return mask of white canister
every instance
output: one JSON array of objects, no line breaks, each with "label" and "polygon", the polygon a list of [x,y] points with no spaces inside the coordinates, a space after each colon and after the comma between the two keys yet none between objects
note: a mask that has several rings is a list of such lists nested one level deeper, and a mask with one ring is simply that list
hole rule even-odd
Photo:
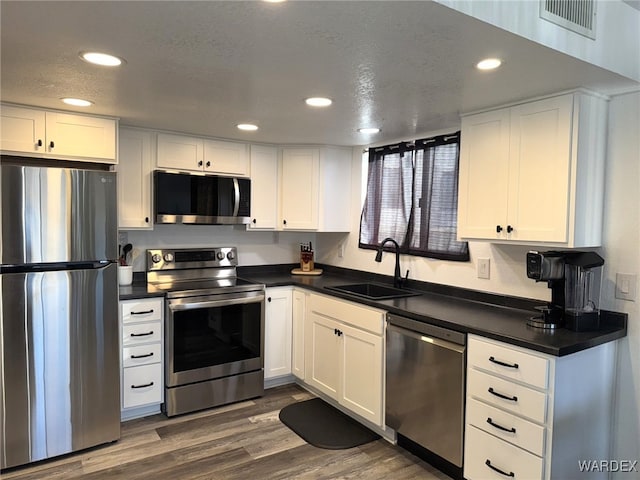
[{"label": "white canister", "polygon": [[133,276],[133,266],[118,266],[118,277],[119,285],[123,286],[132,284]]}]

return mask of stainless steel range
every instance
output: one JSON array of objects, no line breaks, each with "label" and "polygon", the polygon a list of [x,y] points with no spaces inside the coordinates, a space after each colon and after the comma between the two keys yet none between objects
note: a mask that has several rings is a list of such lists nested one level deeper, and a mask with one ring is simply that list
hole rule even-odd
[{"label": "stainless steel range", "polygon": [[153,288],[166,293],[165,318],[165,401],[163,410],[167,417],[261,396],[264,392],[264,342],[265,286],[236,277],[237,253],[235,247],[224,248],[147,250],[147,281]]}]

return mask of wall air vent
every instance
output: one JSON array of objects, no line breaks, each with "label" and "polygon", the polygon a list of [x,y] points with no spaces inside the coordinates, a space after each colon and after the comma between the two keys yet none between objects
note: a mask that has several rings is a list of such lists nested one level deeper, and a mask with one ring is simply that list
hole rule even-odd
[{"label": "wall air vent", "polygon": [[540,0],[540,17],[559,26],[592,39],[595,39],[596,7],[596,0]]}]

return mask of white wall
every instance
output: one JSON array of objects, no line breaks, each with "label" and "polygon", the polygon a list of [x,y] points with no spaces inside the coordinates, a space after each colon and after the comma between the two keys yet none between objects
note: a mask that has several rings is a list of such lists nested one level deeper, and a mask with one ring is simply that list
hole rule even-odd
[{"label": "white wall", "polygon": [[603,257],[605,261],[601,299],[601,307],[629,314],[628,336],[619,342],[617,376],[616,400],[613,429],[613,459],[640,460],[640,297],[634,302],[615,299],[615,283],[616,273],[628,273],[639,275],[640,269],[640,92],[614,97],[610,103],[608,149],[606,178]]},{"label": "white wall", "polygon": [[128,242],[133,243],[133,261],[134,271],[145,271],[145,250],[155,248],[193,248],[223,246],[236,246],[238,250],[238,260],[240,265],[288,264],[299,261],[299,243],[316,243],[316,233],[286,232],[264,232],[246,231],[244,226],[210,226],[188,225],[156,225],[153,231],[127,231]]},{"label": "white wall", "polygon": [[596,40],[591,39],[565,29],[547,21],[539,18],[539,0],[513,0],[491,1],[465,0],[436,0],[437,2],[538,43],[635,80],[640,81],[640,12],[620,0],[598,0],[596,7]]}]

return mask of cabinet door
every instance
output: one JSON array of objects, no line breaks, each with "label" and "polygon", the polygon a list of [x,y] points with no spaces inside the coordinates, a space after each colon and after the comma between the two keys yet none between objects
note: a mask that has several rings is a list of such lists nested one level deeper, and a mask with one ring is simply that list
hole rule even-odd
[{"label": "cabinet door", "polygon": [[119,142],[118,187],[118,211],[119,219],[118,224],[120,229],[152,229],[151,193],[153,164],[152,159],[153,134],[148,132],[125,129],[120,129]]},{"label": "cabinet door", "polygon": [[339,402],[362,417],[380,426],[384,426],[382,411],[383,379],[383,338],[346,325],[342,324],[338,328],[342,333],[340,337],[343,343],[342,356],[343,375]]},{"label": "cabinet door", "polygon": [[283,229],[302,230],[314,230],[318,228],[318,213],[319,191],[318,187],[319,177],[319,149],[284,149],[282,155],[281,190],[281,220]]},{"label": "cabinet door", "polygon": [[226,175],[241,176],[249,176],[249,145],[242,143],[208,140],[204,140],[204,151],[205,171]]},{"label": "cabinet door", "polygon": [[252,230],[275,230],[277,226],[278,159],[277,154],[277,149],[274,147],[251,145],[251,211],[252,221],[247,227]]},{"label": "cabinet door", "polygon": [[460,238],[494,239],[505,238],[506,229],[509,170],[509,109],[503,109],[464,117],[462,118],[459,182],[458,211],[458,234]]},{"label": "cabinet door", "polygon": [[157,166],[161,168],[183,170],[202,171],[204,167],[204,143],[202,139],[193,137],[169,134],[158,134],[157,145]]},{"label": "cabinet door", "polygon": [[515,240],[554,242],[567,242],[570,181],[573,95],[567,95],[512,107],[511,114],[510,176],[509,182],[508,223],[514,229],[509,238]]},{"label": "cabinet door", "polygon": [[314,311],[309,311],[307,325],[310,330],[307,334],[307,342],[305,346],[305,353],[306,359],[305,366],[306,370],[305,375],[306,382],[331,398],[338,400],[338,392],[342,375],[340,370],[341,350],[342,342],[337,333],[339,326],[337,322]]},{"label": "cabinet door", "polygon": [[298,378],[304,380],[305,376],[305,352],[304,348],[306,299],[307,295],[303,292],[298,290],[293,290],[292,315],[292,373]]},{"label": "cabinet door", "polygon": [[115,120],[80,115],[51,112],[46,112],[46,151],[52,155],[80,157],[87,160],[94,159],[107,163],[117,163],[116,156],[116,124]]},{"label": "cabinet door", "polygon": [[292,298],[291,289],[269,288],[266,292],[267,299],[265,317],[265,351],[264,374],[265,379],[291,374],[291,323],[292,317],[291,312]]},{"label": "cabinet door", "polygon": [[2,105],[0,117],[0,150],[5,151],[32,153],[45,153],[45,112],[31,109],[7,106]]}]

